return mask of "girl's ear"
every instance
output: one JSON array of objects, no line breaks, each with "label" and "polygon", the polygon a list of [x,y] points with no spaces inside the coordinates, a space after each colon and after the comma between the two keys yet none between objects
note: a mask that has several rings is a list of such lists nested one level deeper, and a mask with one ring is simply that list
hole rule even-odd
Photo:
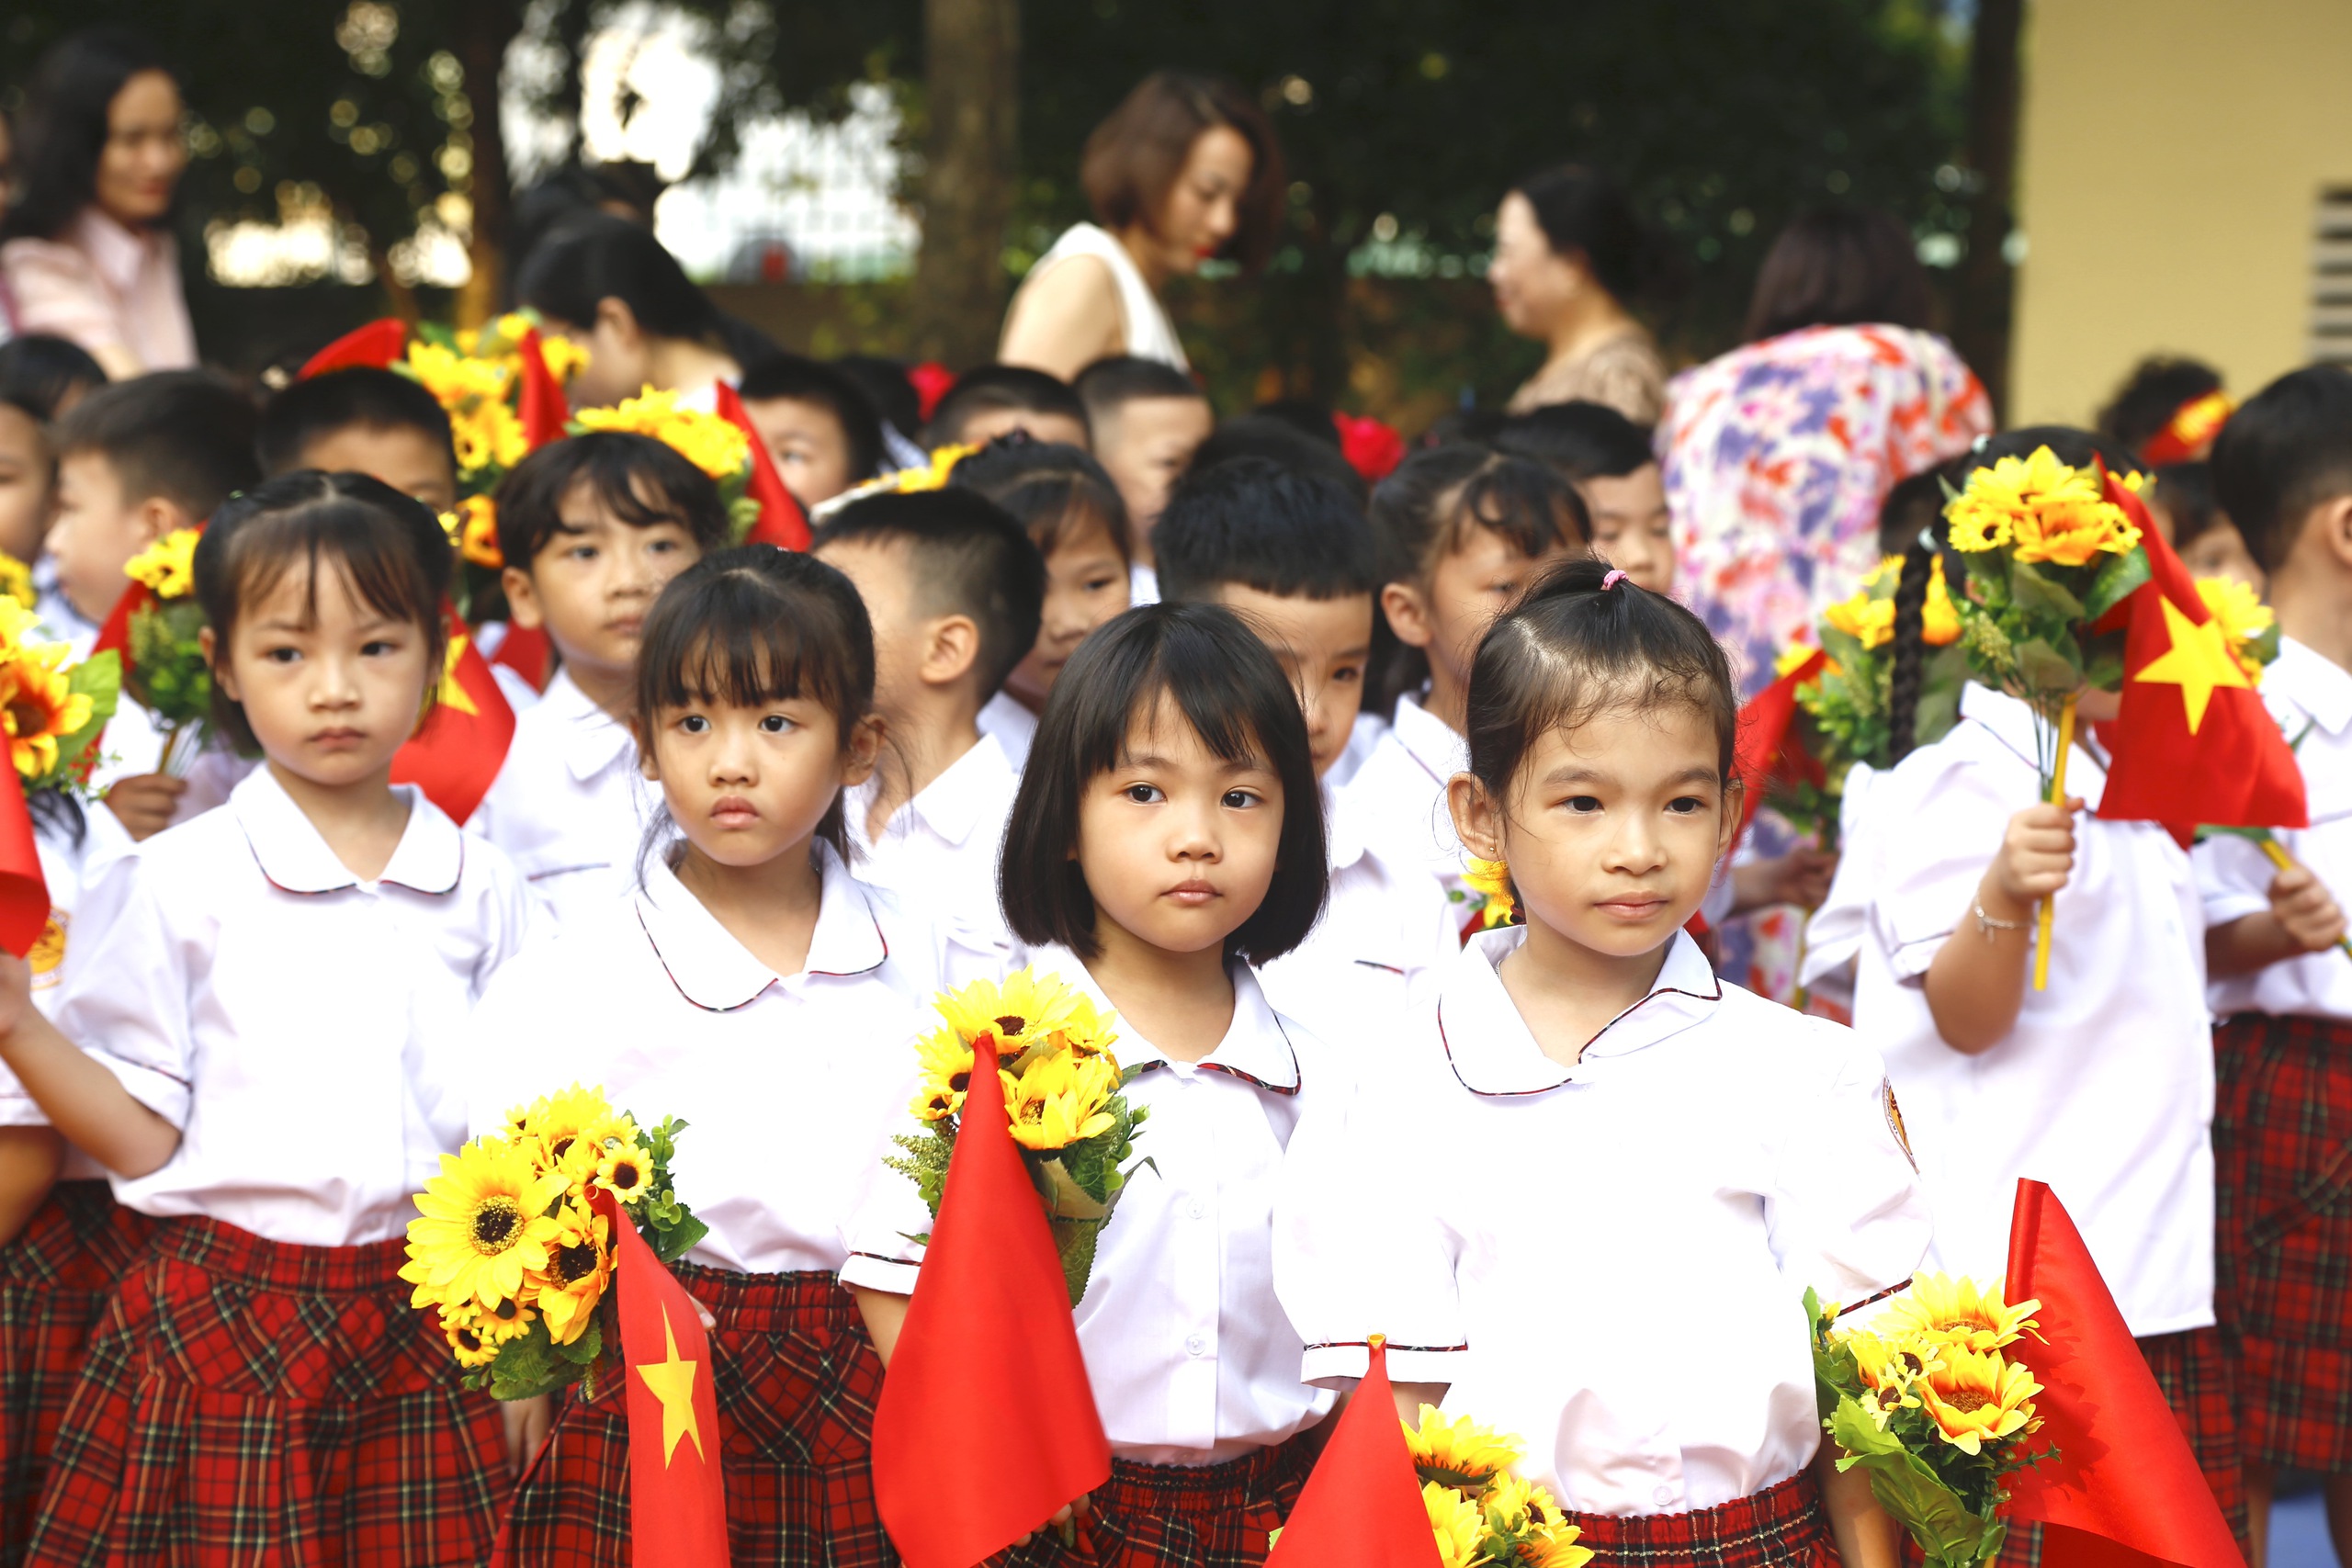
[{"label": "girl's ear", "polygon": [[661,777],[657,751],[650,737],[644,728],[641,720],[633,719],[630,728],[638,747],[639,760],[639,766],[641,776],[650,782],[659,783]]},{"label": "girl's ear", "polygon": [[515,626],[526,630],[537,629],[543,625],[544,617],[537,600],[532,579],[527,570],[509,563],[501,572],[501,586],[508,606],[512,622]]},{"label": "girl's ear", "polygon": [[1419,589],[1408,583],[1398,581],[1385,584],[1380,592],[1379,604],[1397,639],[1408,647],[1426,649],[1435,642],[1436,631],[1426,597]]},{"label": "girl's ear", "polygon": [[633,346],[642,340],[642,329],[631,307],[620,298],[609,296],[598,300],[595,319],[591,331],[608,331],[623,344]]},{"label": "girl's ear", "polygon": [[234,676],[220,646],[213,626],[206,626],[199,629],[198,637],[200,653],[210,671],[215,682],[232,701],[242,702],[241,694],[237,691]]},{"label": "girl's ear", "polygon": [[1718,833],[1718,846],[1715,859],[1719,863],[1731,852],[1738,834],[1744,809],[1746,784],[1739,776],[1735,775],[1728,780],[1723,792]]},{"label": "girl's ear", "polygon": [[1500,861],[1507,859],[1503,846],[1504,816],[1498,803],[1477,778],[1468,773],[1455,773],[1447,784],[1446,799],[1458,838],[1471,853],[1481,860]]},{"label": "girl's ear", "polygon": [[854,788],[866,782],[874,773],[887,732],[886,722],[878,713],[869,713],[855,722],[845,738],[842,784],[843,788]]}]

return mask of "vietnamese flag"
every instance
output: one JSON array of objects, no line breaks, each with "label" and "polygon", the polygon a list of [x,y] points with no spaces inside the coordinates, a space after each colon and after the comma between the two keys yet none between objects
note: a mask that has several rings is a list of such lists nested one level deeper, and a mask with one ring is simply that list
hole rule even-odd
[{"label": "vietnamese flag", "polygon": [[2041,1443],[2054,1445],[2060,1457],[2008,1477],[2010,1519],[2040,1521],[2045,1526],[2041,1560],[2045,1568],[2125,1568],[2168,1563],[2188,1568],[2240,1568],[2244,1559],[2183,1432],[2067,1213],[2045,1183],[2020,1179],[2014,1208],[2005,1290],[2009,1301],[2039,1300],[2039,1338],[2021,1341],[2015,1349],[2043,1389],[2036,1401]]},{"label": "vietnamese flag", "polygon": [[1734,771],[1744,785],[1739,830],[1744,834],[1764,800],[1769,784],[1776,779],[1806,780],[1819,784],[1826,778],[1820,763],[1790,741],[1801,687],[1817,679],[1828,662],[1825,652],[1816,649],[1742,705],[1737,716]]},{"label": "vietnamese flag", "polygon": [[2308,822],[2302,778],[2296,759],[2177,554],[2157,531],[2137,495],[2107,474],[2106,494],[2141,530],[2151,578],[2100,621],[2101,630],[2129,616],[2120,716],[2100,730],[2112,757],[2097,814],[2104,818],[2157,820],[2186,848],[2199,827],[2301,827]]},{"label": "vietnamese flag", "polygon": [[329,371],[355,367],[388,368],[401,359],[409,336],[409,324],[396,318],[376,320],[338,338],[317,352],[300,369],[295,379],[305,379]]},{"label": "vietnamese flag", "polygon": [[1076,1336],[1063,1269],[1039,1197],[1009,1132],[993,1039],[984,1034],[977,1043],[970,1085],[938,1215],[873,1420],[871,1462],[877,1511],[907,1568],[971,1568],[1045,1525],[1060,1508],[1108,1481],[1111,1457]]},{"label": "vietnamese flag", "polygon": [[521,371],[517,400],[517,414],[532,451],[566,434],[569,417],[568,397],[546,364],[540,332],[535,326],[526,331],[518,345]]},{"label": "vietnamese flag", "polygon": [[40,859],[35,832],[19,776],[14,767],[6,768],[7,782],[0,787],[0,947],[20,959],[28,955],[49,924],[52,903]]},{"label": "vietnamese flag", "polygon": [[475,811],[503,765],[516,727],[516,716],[467,626],[445,605],[448,641],[435,706],[420,728],[394,755],[390,776],[393,784],[414,784],[456,823],[462,826]]},{"label": "vietnamese flag", "polygon": [[760,517],[747,536],[746,543],[763,543],[796,551],[808,549],[811,536],[804,509],[785,485],[736,389],[721,379],[716,386],[716,412],[749,436],[752,469],[746,491],[760,507]]},{"label": "vietnamese flag", "polygon": [[1369,1370],[1339,1419],[1267,1561],[1267,1568],[1440,1568],[1442,1562],[1419,1480],[1395,1407],[1381,1337],[1371,1339]]}]

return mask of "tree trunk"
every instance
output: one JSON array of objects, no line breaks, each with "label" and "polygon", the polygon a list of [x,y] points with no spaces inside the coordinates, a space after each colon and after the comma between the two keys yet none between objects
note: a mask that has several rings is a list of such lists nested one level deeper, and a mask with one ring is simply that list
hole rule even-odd
[{"label": "tree trunk", "polygon": [[456,321],[460,327],[479,328],[499,311],[505,294],[504,246],[512,195],[511,179],[503,147],[501,110],[501,83],[505,51],[523,24],[520,6],[482,1],[456,8],[455,51],[464,71],[465,89],[473,110],[469,130],[473,147],[469,195],[472,214],[468,243],[470,276],[456,299]]},{"label": "tree trunk", "polygon": [[914,287],[914,344],[917,354],[961,368],[993,358],[1005,296],[1001,252],[1015,190],[1020,0],[925,0],[923,10],[927,129],[922,191],[922,234]]},{"label": "tree trunk", "polygon": [[1974,184],[1966,252],[1959,281],[1955,329],[1956,347],[1987,387],[1998,422],[2005,416],[2015,272],[2004,251],[2013,222],[2019,97],[2019,49],[2023,0],[1980,0],[1974,20],[1969,96],[1967,163]]}]

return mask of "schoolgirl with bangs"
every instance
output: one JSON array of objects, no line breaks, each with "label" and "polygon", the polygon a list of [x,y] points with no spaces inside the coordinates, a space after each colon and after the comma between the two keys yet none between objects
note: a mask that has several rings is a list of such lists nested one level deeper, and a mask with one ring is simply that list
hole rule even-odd
[{"label": "schoolgirl with bangs", "polygon": [[[1001,872],[1003,913],[1021,947],[1013,962],[1064,979],[1114,1019],[1117,1060],[1139,1073],[1124,1092],[1148,1113],[1150,1169],[1137,1169],[1101,1238],[1090,1288],[1075,1311],[1079,1337],[1114,1461],[1108,1488],[1083,1502],[1102,1561],[1202,1568],[1263,1560],[1267,1532],[1287,1516],[1312,1461],[1310,1433],[1330,1411],[1333,1397],[1300,1383],[1301,1344],[1272,1294],[1272,1232],[1292,1152],[1336,1118],[1351,1089],[1347,1063],[1269,1005],[1253,967],[1295,948],[1320,913],[1326,879],[1323,817],[1304,718],[1291,681],[1254,633],[1223,606],[1156,604],[1127,611],[1081,642],[1048,697],[1008,828]],[[857,1258],[844,1272],[888,1351],[918,1270]],[[1050,1530],[1014,1552],[1016,1564],[1076,1562]]]},{"label": "schoolgirl with bangs", "polygon": [[[1449,815],[1471,853],[1507,864],[1516,921],[1471,937],[1429,1010],[1363,1046],[1363,1093],[1341,1139],[1312,1145],[1275,1259],[1283,1303],[1307,1345],[1305,1377],[1339,1387],[1365,1374],[1367,1331],[1384,1332],[1401,1417],[1434,1404],[1530,1439],[1522,1471],[1603,1561],[1894,1568],[1894,1533],[1860,1475],[1839,1477],[1822,1456],[1803,1292],[1853,1303],[1910,1276],[1928,1241],[1928,1215],[1878,1057],[1846,1029],[1781,1008],[1720,980],[1683,929],[1738,822],[1735,694],[1724,655],[1690,611],[1589,559],[1544,575],[1479,642],[1466,688],[1467,766],[1447,781]],[[1632,1294],[1593,1288],[1596,1258],[1637,1282]]]},{"label": "schoolgirl with bangs", "polygon": [[[813,557],[751,545],[708,556],[665,586],[645,623],[635,702],[638,764],[662,801],[628,897],[582,915],[502,974],[475,1016],[474,1054],[483,1069],[470,1111],[478,1131],[497,1128],[509,1108],[573,1080],[602,1084],[615,1104],[686,1122],[677,1192],[710,1230],[673,1270],[715,1319],[713,1365],[733,1560],[860,1568],[894,1562],[873,1507],[867,1446],[883,1371],[838,1275],[862,1247],[893,1265],[915,1256],[905,1235],[930,1228],[920,1197],[875,1211],[866,1195],[916,1089],[914,1037],[941,979],[936,936],[848,871],[842,793],[871,775],[882,735],[873,712],[874,651],[868,615],[848,578]],[[591,1401],[569,1400],[556,1416],[551,1440],[515,1494],[502,1540],[506,1561],[626,1568],[631,1560],[627,1413],[617,1381]],[[878,1213],[871,1238],[852,1234],[864,1213]]]},{"label": "schoolgirl with bangs", "polygon": [[450,549],[429,510],[371,478],[305,471],[269,480],[216,510],[193,561],[220,728],[265,759],[219,807],[153,837],[95,874],[76,915],[52,1025],[33,1006],[28,964],[0,956],[0,1056],[60,1134],[106,1168],[119,1203],[153,1219],[148,1253],[117,1285],[64,1413],[26,1562],[155,1564],[220,1542],[268,1561],[473,1563],[492,1542],[498,1500],[530,1435],[516,1414],[463,1388],[441,1334],[398,1276],[413,1194],[467,1136],[462,1031],[481,987],[523,943],[529,908],[521,878],[500,852],[462,835],[419,790],[388,782],[393,755],[424,721],[440,684]]}]

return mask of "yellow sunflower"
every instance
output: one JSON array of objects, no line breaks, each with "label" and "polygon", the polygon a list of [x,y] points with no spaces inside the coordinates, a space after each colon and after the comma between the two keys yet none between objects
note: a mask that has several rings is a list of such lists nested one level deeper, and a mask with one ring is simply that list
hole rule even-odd
[{"label": "yellow sunflower", "polygon": [[38,599],[30,568],[23,561],[5,552],[0,552],[0,594],[17,601],[21,606],[29,606]]},{"label": "yellow sunflower", "polygon": [[1465,855],[1462,875],[1466,886],[1484,896],[1487,901],[1482,915],[1483,928],[1491,929],[1511,923],[1516,908],[1507,863]]},{"label": "yellow sunflower", "polygon": [[566,383],[586,367],[590,356],[587,349],[570,338],[549,333],[542,335],[540,342],[541,356],[548,371],[559,383]]},{"label": "yellow sunflower", "polygon": [[1001,1061],[1009,1066],[1031,1047],[1058,1033],[1059,1044],[1082,1056],[1105,1052],[1115,1039],[1105,1018],[1087,995],[1056,975],[1040,976],[1026,967],[1009,976],[1001,983],[977,982],[958,991],[938,995],[934,1004],[952,1035],[967,1045],[985,1032],[996,1038]]},{"label": "yellow sunflower", "polygon": [[0,649],[11,649],[20,646],[36,646],[43,641],[41,617],[32,607],[35,600],[28,595],[21,599],[12,593],[0,597]]},{"label": "yellow sunflower", "polygon": [[418,337],[408,344],[404,368],[454,415],[459,410],[479,402],[503,402],[507,394],[512,372],[510,364],[469,354]]},{"label": "yellow sunflower", "polygon": [[1562,1522],[1537,1527],[1532,1538],[1522,1540],[1518,1548],[1518,1561],[1531,1568],[1582,1568],[1593,1560],[1595,1552],[1578,1544],[1581,1533],[1577,1528]]},{"label": "yellow sunflower", "polygon": [[1966,1277],[1951,1277],[1937,1272],[1916,1275],[1911,1289],[1890,1303],[1876,1327],[1891,1337],[1911,1337],[1976,1351],[1990,1350],[2008,1344],[2037,1325],[2030,1316],[2041,1305],[2037,1299],[2011,1305],[2005,1301],[1998,1278],[1990,1289],[1982,1289]]},{"label": "yellow sunflower", "polygon": [[2199,594],[2212,619],[2220,625],[2233,656],[2249,679],[2258,682],[2265,663],[2253,650],[2253,645],[2276,625],[2273,611],[2262,603],[2250,586],[2233,578],[2202,578],[2195,581]]},{"label": "yellow sunflower", "polygon": [[1938,1362],[1942,1346],[1922,1342],[1898,1344],[1865,1331],[1848,1335],[1843,1341],[1853,1353],[1865,1392],[1862,1404],[1882,1429],[1896,1411],[1920,1405],[1913,1384]]},{"label": "yellow sunflower", "polygon": [[463,559],[470,564],[492,570],[503,570],[504,559],[498,537],[496,504],[490,494],[477,494],[462,499],[454,513],[444,515],[445,526],[451,527],[453,540]]},{"label": "yellow sunflower", "polygon": [[1503,1435],[1466,1416],[1450,1421],[1437,1406],[1424,1404],[1419,1409],[1419,1427],[1405,1427],[1407,1442],[1418,1472],[1424,1481],[1471,1489],[1481,1488],[1495,1476],[1505,1472],[1524,1454],[1524,1440],[1515,1436]]},{"label": "yellow sunflower", "polygon": [[125,574],[146,587],[159,599],[176,599],[186,596],[193,589],[193,557],[201,535],[196,528],[175,530],[135,556],[126,564]]},{"label": "yellow sunflower", "polygon": [[2096,472],[2065,465],[2044,445],[2022,459],[2008,456],[1971,472],[1962,493],[1949,503],[1945,511],[1952,547],[1973,554],[2007,547],[2020,562],[2083,566],[2101,553],[2126,554],[2139,543],[2140,532],[2119,507],[2103,500]]},{"label": "yellow sunflower", "polygon": [[95,706],[89,694],[70,691],[68,676],[61,667],[69,650],[63,644],[19,649],[0,665],[0,727],[6,729],[14,767],[24,780],[46,778],[58,765],[61,741],[89,725]]},{"label": "yellow sunflower", "polygon": [[608,1223],[604,1216],[567,1201],[559,1213],[559,1229],[548,1244],[549,1263],[537,1276],[534,1303],[546,1320],[550,1337],[556,1344],[571,1344],[584,1332],[609,1281],[613,1264]]},{"label": "yellow sunflower", "polygon": [[601,1087],[590,1089],[575,1084],[508,1112],[509,1136],[535,1141],[548,1164],[561,1164],[582,1134],[602,1129],[619,1120]]},{"label": "yellow sunflower", "polygon": [[452,433],[458,467],[462,473],[473,474],[484,469],[511,468],[529,453],[528,437],[515,412],[503,400],[486,400],[470,409],[451,412]]},{"label": "yellow sunflower", "polygon": [[1866,587],[1846,599],[1829,606],[1823,616],[1829,626],[1856,638],[1865,649],[1875,649],[1893,639],[1895,606],[1892,598],[1877,597]]},{"label": "yellow sunflower", "polygon": [[1429,1520],[1433,1531],[1442,1568],[1471,1568],[1486,1560],[1478,1550],[1485,1532],[1485,1519],[1477,1504],[1448,1486],[1430,1482],[1423,1486],[1422,1493]]},{"label": "yellow sunflower", "polygon": [[2027,1428],[2034,1416],[2033,1396],[2041,1391],[2025,1366],[2007,1361],[1996,1352],[1979,1353],[1956,1348],[1939,1358],[1937,1365],[1917,1384],[1922,1404],[1945,1441],[1969,1454],[1980,1453],[1983,1443],[1999,1441]]},{"label": "yellow sunflower", "polygon": [[585,410],[575,416],[579,424],[587,431],[611,431],[649,435],[672,446],[713,479],[726,479],[741,472],[750,458],[749,437],[733,423],[717,415],[680,405],[678,391],[650,387],[613,408]]},{"label": "yellow sunflower", "polygon": [[1119,1070],[1104,1056],[1079,1057],[1067,1053],[1040,1053],[1030,1057],[1017,1079],[1012,1073],[1001,1073],[1012,1138],[1024,1147],[1040,1152],[1057,1151],[1110,1130],[1115,1120],[1104,1108],[1118,1088]]},{"label": "yellow sunflower", "polygon": [[611,1193],[624,1205],[639,1201],[650,1189],[653,1172],[651,1156],[644,1147],[632,1140],[609,1144],[594,1168],[593,1186]]},{"label": "yellow sunflower", "polygon": [[548,1267],[548,1245],[560,1227],[548,1212],[568,1187],[561,1174],[538,1174],[527,1150],[488,1138],[474,1140],[455,1155],[443,1155],[440,1171],[415,1199],[420,1216],[408,1226],[408,1258],[400,1276],[417,1287],[413,1304],[478,1303],[486,1309],[521,1300],[527,1273]]},{"label": "yellow sunflower", "polygon": [[510,1315],[503,1317],[470,1302],[458,1305],[445,1304],[437,1308],[444,1336],[460,1365],[471,1370],[492,1364],[502,1346],[526,1334],[533,1315],[528,1309],[510,1307]]}]

